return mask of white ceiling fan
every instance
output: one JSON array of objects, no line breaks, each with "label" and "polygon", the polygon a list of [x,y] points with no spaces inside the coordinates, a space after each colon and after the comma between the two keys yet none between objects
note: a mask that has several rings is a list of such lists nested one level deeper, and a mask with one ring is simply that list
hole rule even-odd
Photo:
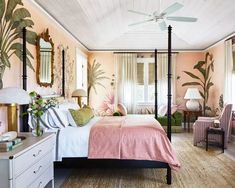
[{"label": "white ceiling fan", "polygon": [[163,11],[160,11],[161,4],[161,0],[160,0],[160,4],[159,11],[155,11],[151,14],[146,13],[134,10],[128,10],[129,12],[137,14],[142,15],[149,17],[150,18],[139,22],[138,22],[130,24],[129,26],[132,26],[148,22],[156,22],[158,23],[161,30],[163,31],[167,29],[167,26],[165,20],[177,21],[182,22],[196,22],[197,20],[197,18],[189,17],[181,17],[167,16],[177,11],[183,7],[183,5],[177,2],[171,5]]}]

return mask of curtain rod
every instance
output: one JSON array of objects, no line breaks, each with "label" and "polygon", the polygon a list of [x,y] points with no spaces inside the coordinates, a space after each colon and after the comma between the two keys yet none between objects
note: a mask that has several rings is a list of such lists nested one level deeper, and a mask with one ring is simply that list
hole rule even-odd
[{"label": "curtain rod", "polygon": [[[118,54],[131,53],[137,54],[138,53],[154,53],[154,51],[152,52],[113,52],[113,54]],[[156,52],[159,54],[166,54],[169,52]],[[172,52],[172,54],[177,54],[180,52]]]}]

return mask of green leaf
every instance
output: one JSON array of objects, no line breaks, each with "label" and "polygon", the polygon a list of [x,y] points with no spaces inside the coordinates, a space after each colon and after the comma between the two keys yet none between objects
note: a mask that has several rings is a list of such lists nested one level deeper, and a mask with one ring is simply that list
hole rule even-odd
[{"label": "green leaf", "polygon": [[2,19],[5,9],[5,0],[0,0],[0,21]]},{"label": "green leaf", "polygon": [[[16,51],[14,52],[17,57],[22,61],[23,61],[23,59],[22,52],[18,50],[14,50]],[[26,57],[26,65],[34,71],[35,71],[35,70],[30,61],[28,57]]]},{"label": "green leaf", "polygon": [[13,22],[20,21],[25,18],[27,17],[31,17],[31,15],[27,9],[23,8],[18,8],[20,9],[16,9],[13,13],[12,18]]},{"label": "green leaf", "polygon": [[200,61],[192,68],[197,69],[198,69],[202,67],[205,63],[205,61]]},{"label": "green leaf", "polygon": [[6,21],[10,21],[8,20],[12,19],[12,13],[14,9],[15,9],[17,5],[23,5],[22,0],[8,0],[7,7],[5,15]]},{"label": "green leaf", "polygon": [[43,105],[43,99],[38,99],[37,102],[37,104],[41,105],[42,103]]},{"label": "green leaf", "polygon": [[208,83],[206,88],[208,93],[209,93],[210,86],[211,88],[214,84],[211,82]]},{"label": "green leaf", "polygon": [[205,60],[206,64],[209,56],[210,58],[210,55],[208,51],[205,56]]},{"label": "green leaf", "polygon": [[38,34],[32,31],[27,30],[26,35],[26,41],[30,44],[31,44],[35,45],[36,43],[37,35]]},{"label": "green leaf", "polygon": [[206,70],[202,68],[198,68],[199,71],[202,75],[205,80],[206,74]]},{"label": "green leaf", "polygon": [[200,91],[199,92],[203,99],[205,99],[205,95]]},{"label": "green leaf", "polygon": [[210,69],[211,71],[210,64],[207,68],[205,79],[206,82],[210,74]]},{"label": "green leaf", "polygon": [[195,75],[190,72],[186,71],[182,71],[184,72],[193,78],[196,79],[200,80],[200,78],[199,77]]},{"label": "green leaf", "polygon": [[[18,50],[22,52],[23,46],[23,44],[19,43],[16,43],[12,44],[12,45],[10,49],[11,50]],[[28,49],[26,49],[26,54],[29,56],[33,59],[35,58],[33,56]]]},{"label": "green leaf", "polygon": [[213,60],[210,65],[211,67],[212,72],[214,72],[214,60]]},{"label": "green leaf", "polygon": [[28,19],[22,19],[24,20],[14,22],[13,27],[12,25],[12,30],[17,28],[17,32],[22,32],[22,30],[24,27],[28,27],[33,28],[31,27],[35,24],[34,23],[32,20]]},{"label": "green leaf", "polygon": [[[26,35],[26,41],[30,44],[31,44],[35,45],[36,43],[37,35],[38,34],[32,31],[27,30]],[[23,38],[22,33],[21,31],[19,34],[20,39],[21,38]]]},{"label": "green leaf", "polygon": [[190,86],[194,85],[194,86],[198,85],[202,86],[201,85],[199,82],[187,82],[181,85],[184,86]]},{"label": "green leaf", "polygon": [[8,67],[10,68],[11,65],[10,64],[9,58],[7,54],[8,53],[2,52],[2,56],[3,64]]},{"label": "green leaf", "polygon": [[32,97],[36,97],[37,93],[34,91],[33,91],[29,93],[29,96]]}]

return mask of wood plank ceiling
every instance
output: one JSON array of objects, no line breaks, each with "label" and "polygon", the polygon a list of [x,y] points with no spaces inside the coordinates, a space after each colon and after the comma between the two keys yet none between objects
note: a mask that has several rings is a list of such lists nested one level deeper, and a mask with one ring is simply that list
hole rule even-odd
[{"label": "wood plank ceiling", "polygon": [[[153,22],[130,27],[129,24],[146,19],[146,16],[139,15],[128,12],[128,8],[144,12],[151,13],[159,9],[159,0],[49,0],[33,0],[38,4],[61,24],[65,28],[77,38],[90,50],[134,50],[163,49],[167,49],[167,31],[162,32],[159,28],[157,23]],[[204,49],[221,39],[235,32],[235,0],[166,0],[162,1],[161,6],[161,10],[176,2],[183,3],[184,7],[170,16],[186,16],[198,18],[198,21],[194,23],[167,21],[167,24],[173,25],[173,49],[178,50],[199,50]]]}]

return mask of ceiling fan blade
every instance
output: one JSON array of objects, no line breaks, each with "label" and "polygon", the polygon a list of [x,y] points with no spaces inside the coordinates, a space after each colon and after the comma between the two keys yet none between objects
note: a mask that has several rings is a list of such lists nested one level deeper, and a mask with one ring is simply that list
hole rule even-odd
[{"label": "ceiling fan blade", "polygon": [[148,22],[155,20],[153,19],[147,19],[149,20],[145,20],[131,24],[129,24],[129,26],[133,26],[136,25]]},{"label": "ceiling fan blade", "polygon": [[171,14],[180,9],[184,6],[183,5],[177,2],[171,5],[163,11],[162,11],[161,15],[164,14],[164,15],[167,14],[167,15]]},{"label": "ceiling fan blade", "polygon": [[188,22],[196,22],[197,20],[197,18],[189,17],[167,17],[167,20],[175,21]]},{"label": "ceiling fan blade", "polygon": [[166,22],[165,21],[161,21],[163,22],[159,23],[159,28],[160,26],[161,31],[165,31],[167,28]]},{"label": "ceiling fan blade", "polygon": [[152,16],[153,15],[142,12],[133,10],[128,10],[128,12],[135,13],[136,14],[148,16]]}]

